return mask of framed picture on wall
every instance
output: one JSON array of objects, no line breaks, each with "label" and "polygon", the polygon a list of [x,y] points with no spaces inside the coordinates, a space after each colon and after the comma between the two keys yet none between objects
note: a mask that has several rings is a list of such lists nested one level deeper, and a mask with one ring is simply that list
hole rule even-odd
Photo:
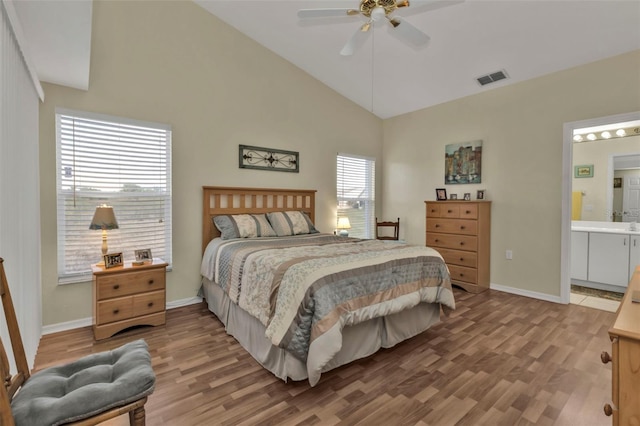
[{"label": "framed picture on wall", "polygon": [[577,178],[590,178],[594,176],[594,166],[592,165],[578,165],[574,167],[574,177]]},{"label": "framed picture on wall", "polygon": [[613,181],[613,188],[621,188],[622,186],[622,178],[614,178]]}]

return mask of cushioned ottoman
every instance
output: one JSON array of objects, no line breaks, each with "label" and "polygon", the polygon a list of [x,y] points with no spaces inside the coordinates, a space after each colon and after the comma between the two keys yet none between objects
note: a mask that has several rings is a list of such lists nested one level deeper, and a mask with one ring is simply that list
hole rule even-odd
[{"label": "cushioned ottoman", "polygon": [[137,340],[110,351],[90,355],[68,364],[43,370],[32,375],[13,398],[11,405],[16,425],[30,426],[43,425],[58,425],[83,419],[142,398],[152,393],[155,385],[155,375],[151,366],[151,359],[146,342],[142,340]]}]

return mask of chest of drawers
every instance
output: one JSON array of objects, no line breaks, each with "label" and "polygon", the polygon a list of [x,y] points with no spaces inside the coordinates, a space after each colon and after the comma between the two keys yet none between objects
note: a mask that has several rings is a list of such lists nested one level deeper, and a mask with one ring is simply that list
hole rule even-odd
[{"label": "chest of drawers", "polygon": [[491,201],[426,201],[426,245],[435,249],[442,255],[449,269],[452,282],[470,292],[476,293],[481,292],[489,288],[490,278],[490,243]]},{"label": "chest of drawers", "polygon": [[640,292],[640,267],[637,267],[620,306],[614,324],[608,332],[612,343],[612,351],[610,356],[607,352],[603,352],[601,358],[604,363],[612,362],[612,404],[605,404],[604,410],[606,415],[612,416],[614,426],[621,425],[635,425],[640,424],[640,303],[632,302],[632,295],[634,291]]},{"label": "chest of drawers", "polygon": [[167,263],[160,259],[153,259],[152,261],[140,266],[133,266],[129,263],[122,266],[107,269],[97,266],[93,266],[93,327],[95,340],[105,339],[122,330],[135,325],[160,325],[165,323],[166,305],[166,269]]}]

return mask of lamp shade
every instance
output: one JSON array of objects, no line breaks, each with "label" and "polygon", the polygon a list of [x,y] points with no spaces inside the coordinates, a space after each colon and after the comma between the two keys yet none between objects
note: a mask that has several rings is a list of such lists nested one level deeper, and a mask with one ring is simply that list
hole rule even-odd
[{"label": "lamp shade", "polygon": [[350,222],[348,217],[340,217],[338,218],[337,229],[350,229],[351,227]]},{"label": "lamp shade", "polygon": [[111,230],[119,228],[112,206],[102,205],[96,208],[93,218],[90,225],[89,229],[96,230]]}]

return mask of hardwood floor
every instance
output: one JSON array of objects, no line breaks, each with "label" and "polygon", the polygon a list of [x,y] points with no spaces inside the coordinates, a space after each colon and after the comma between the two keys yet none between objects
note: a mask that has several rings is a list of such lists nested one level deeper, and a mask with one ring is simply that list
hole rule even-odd
[{"label": "hardwood floor", "polygon": [[[478,295],[455,289],[457,310],[433,328],[406,342],[325,374],[317,386],[311,388],[306,381],[284,383],[262,368],[224,330],[220,322],[201,304],[169,310],[165,326],[139,328],[122,332],[107,340],[94,342],[90,327],[44,336],[41,341],[35,365],[39,369],[95,352],[110,349],[137,338],[144,338],[149,344],[157,380],[156,388],[146,404],[147,425],[441,425],[610,425],[612,420],[604,415],[602,407],[611,398],[611,367],[600,362],[600,352],[611,348],[607,332],[616,314],[575,305],[561,305],[490,290]],[[106,425],[126,425],[128,419],[121,416]]]}]

